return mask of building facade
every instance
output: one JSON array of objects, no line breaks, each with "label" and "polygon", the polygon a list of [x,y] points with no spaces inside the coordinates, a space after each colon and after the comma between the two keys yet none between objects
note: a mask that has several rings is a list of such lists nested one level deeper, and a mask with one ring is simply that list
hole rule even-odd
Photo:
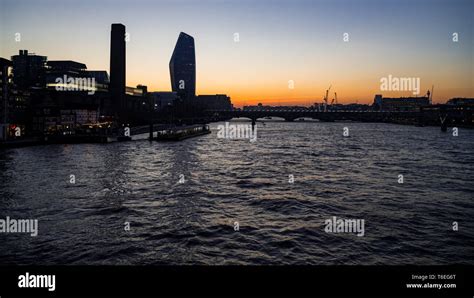
[{"label": "building facade", "polygon": [[373,106],[375,110],[392,111],[404,111],[417,110],[421,107],[430,105],[430,99],[428,96],[420,97],[411,97],[389,98],[384,97],[381,95],[375,95]]},{"label": "building facade", "polygon": [[452,98],[447,101],[448,106],[449,105],[457,105],[455,106],[461,105],[474,106],[474,98]]},{"label": "building facade", "polygon": [[156,110],[162,110],[168,107],[173,106],[174,102],[179,98],[177,93],[175,92],[151,92],[150,95],[152,98]]},{"label": "building facade", "polygon": [[10,82],[9,75],[12,63],[11,61],[0,57],[0,141],[6,140],[8,125],[8,118],[9,96]]},{"label": "building facade", "polygon": [[181,32],[171,58],[169,65],[172,91],[177,93],[183,100],[191,100],[195,98],[196,84],[196,69],[195,46],[193,37],[185,33]]},{"label": "building facade", "polygon": [[47,57],[28,53],[28,50],[20,50],[19,55],[15,55],[11,57],[12,62],[13,66],[13,82],[16,88],[20,90],[26,90],[32,88],[44,88],[46,83],[46,65]]},{"label": "building facade", "polygon": [[125,100],[126,84],[126,53],[125,38],[126,30],[124,24],[112,24],[111,31],[110,65],[110,81],[109,88],[112,104],[114,106],[115,116],[122,119],[122,122],[125,121],[126,115],[126,104]]},{"label": "building facade", "polygon": [[107,71],[101,70],[88,70],[86,71],[87,77],[94,78],[95,82],[95,91],[98,92],[108,92],[109,88],[110,80]]},{"label": "building facade", "polygon": [[230,97],[224,94],[218,94],[214,95],[201,95],[197,96],[197,99],[200,105],[204,107],[204,109],[209,110],[232,110],[233,108]]}]

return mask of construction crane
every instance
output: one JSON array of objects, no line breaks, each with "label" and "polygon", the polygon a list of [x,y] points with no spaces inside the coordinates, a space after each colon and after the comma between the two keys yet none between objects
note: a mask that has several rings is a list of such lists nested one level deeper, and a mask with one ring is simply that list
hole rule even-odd
[{"label": "construction crane", "polygon": [[331,104],[332,106],[335,101],[336,105],[338,104],[337,98],[337,94],[335,91],[334,96],[334,97],[331,102]]},{"label": "construction crane", "polygon": [[327,88],[326,93],[324,99],[325,106],[324,107],[324,112],[328,111],[327,110],[328,100],[328,95],[330,90],[332,86],[331,84],[328,89]]}]

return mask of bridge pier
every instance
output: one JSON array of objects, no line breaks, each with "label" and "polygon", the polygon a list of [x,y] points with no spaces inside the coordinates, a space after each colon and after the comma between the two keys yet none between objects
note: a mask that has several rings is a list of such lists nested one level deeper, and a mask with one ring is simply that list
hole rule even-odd
[{"label": "bridge pier", "polygon": [[442,132],[446,132],[447,130],[447,121],[445,117],[441,122],[441,130]]},{"label": "bridge pier", "polygon": [[447,130],[447,123],[448,123],[447,119],[448,117],[447,112],[445,107],[444,106],[440,108],[439,115],[441,126],[441,130],[442,132],[446,132]]},{"label": "bridge pier", "polygon": [[251,118],[252,131],[254,131],[254,130],[256,123],[256,118]]},{"label": "bridge pier", "polygon": [[149,125],[149,140],[152,141],[153,141],[154,126],[152,122]]},{"label": "bridge pier", "polygon": [[418,122],[418,126],[424,126],[424,111],[423,107],[420,107],[419,109]]}]

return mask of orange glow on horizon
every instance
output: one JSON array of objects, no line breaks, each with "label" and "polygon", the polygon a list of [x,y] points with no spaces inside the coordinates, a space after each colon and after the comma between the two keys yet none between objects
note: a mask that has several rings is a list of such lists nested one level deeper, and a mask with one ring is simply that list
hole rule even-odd
[{"label": "orange glow on horizon", "polygon": [[[212,82],[203,80],[203,82],[197,81],[197,94],[225,94],[230,97],[234,107],[242,107],[246,105],[256,105],[259,103],[276,106],[283,105],[294,105],[309,106],[315,103],[323,103],[326,90],[329,86],[324,86],[321,84],[315,84],[313,88],[306,84],[301,86],[295,82],[294,89],[290,89],[287,82],[273,82],[267,85],[253,86],[236,81],[228,85],[221,84],[217,81]],[[371,81],[363,81],[338,85],[333,84],[328,96],[330,104],[337,92],[337,100],[339,104],[359,103],[360,104],[372,104],[375,94],[381,94],[385,97],[398,97],[425,96],[427,90],[431,90],[431,84],[422,84],[420,90],[420,94],[416,95],[408,91],[391,92],[381,91],[379,83]],[[474,92],[474,88],[437,88],[435,83],[433,98],[435,103],[444,103],[451,98],[456,97],[473,97]],[[156,91],[171,91],[169,79],[163,78],[159,84],[149,84],[147,89],[151,92]],[[135,86],[139,84],[145,84],[146,76],[141,75],[133,80],[127,80],[127,86]]]}]

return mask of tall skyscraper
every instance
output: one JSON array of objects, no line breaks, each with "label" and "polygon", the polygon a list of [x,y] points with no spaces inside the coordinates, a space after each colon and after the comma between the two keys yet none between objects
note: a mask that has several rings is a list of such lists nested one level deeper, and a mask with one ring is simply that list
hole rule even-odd
[{"label": "tall skyscraper", "polygon": [[182,99],[189,100],[195,98],[196,82],[196,66],[194,38],[186,33],[181,32],[174,50],[169,64],[172,90],[178,94]]},{"label": "tall skyscraper", "polygon": [[110,81],[109,90],[111,97],[112,105],[114,106],[115,116],[124,120],[124,114],[126,114],[125,88],[126,86],[126,58],[125,35],[125,26],[122,24],[112,24],[111,35],[110,62]]}]

